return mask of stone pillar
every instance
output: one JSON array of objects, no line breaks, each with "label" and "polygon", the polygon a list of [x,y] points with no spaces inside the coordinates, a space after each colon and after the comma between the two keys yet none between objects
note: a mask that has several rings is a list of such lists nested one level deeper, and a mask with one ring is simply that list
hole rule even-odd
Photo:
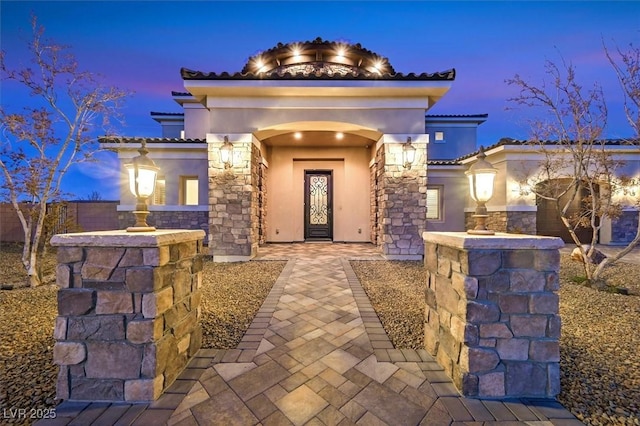
[{"label": "stone pillar", "polygon": [[425,322],[425,347],[437,360],[465,396],[500,398],[523,397],[554,397],[560,392],[559,353],[560,322],[558,293],[559,285],[558,275],[560,259],[559,250],[564,244],[560,238],[507,234],[497,234],[493,236],[474,236],[464,233],[442,232],[425,232],[423,236],[425,244],[425,264],[427,271]]},{"label": "stone pillar", "polygon": [[[422,259],[423,249],[422,233],[426,228],[426,193],[427,189],[426,150],[428,135],[391,135],[385,134],[381,140],[376,156],[377,165],[379,222],[380,230],[379,238],[381,242],[383,255],[389,259]],[[403,164],[402,148],[408,136],[412,136],[412,144],[416,149],[415,162],[407,169]]]},{"label": "stone pillar", "polygon": [[57,384],[57,398],[68,400],[101,401],[149,401],[157,399],[166,388],[170,386],[201,346],[202,332],[199,324],[203,260],[201,255],[204,231],[176,230],[159,230],[154,232],[132,233],[118,230],[86,233],[62,234],[52,237],[51,244],[58,247],[57,283],[60,288],[58,295],[58,316],[55,323],[54,363],[60,367]]},{"label": "stone pillar", "polygon": [[249,134],[227,134],[229,140],[233,145],[233,166],[227,169],[221,161],[219,149],[223,143],[223,137],[207,134],[208,150],[209,202],[209,250],[214,262],[242,261],[249,260],[257,254],[259,235],[258,193],[259,189],[258,175],[259,165],[257,161],[262,158],[260,150],[253,141],[253,136]]}]

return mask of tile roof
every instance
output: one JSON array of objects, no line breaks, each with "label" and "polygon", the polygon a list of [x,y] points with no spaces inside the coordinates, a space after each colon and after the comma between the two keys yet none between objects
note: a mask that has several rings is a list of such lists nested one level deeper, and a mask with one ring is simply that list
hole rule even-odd
[{"label": "tile roof", "polygon": [[206,139],[190,139],[172,138],[150,137],[105,137],[107,136],[98,138],[100,143],[111,143],[134,144],[140,144],[143,140],[147,143],[155,144],[160,143],[206,143]]},{"label": "tile roof", "polygon": [[405,74],[401,73],[373,75],[372,73],[362,71],[358,71],[353,74],[347,74],[343,75],[337,74],[330,75],[325,73],[316,73],[308,74],[285,72],[281,73],[249,73],[245,74],[237,72],[232,74],[225,72],[219,74],[214,72],[204,72],[181,68],[181,75],[184,80],[382,80],[405,81],[451,81],[455,80],[456,70],[452,69],[440,72],[415,74],[411,73]]},{"label": "tile roof", "polygon": [[158,112],[152,111],[151,110],[150,115],[161,116],[184,116],[184,112]]},{"label": "tile roof", "polygon": [[488,118],[489,113],[486,113],[482,114],[428,114],[424,116],[427,118]]},{"label": "tile roof", "polygon": [[[484,152],[502,146],[513,146],[536,145],[541,144],[551,146],[558,146],[563,144],[565,142],[554,140],[533,141],[531,140],[522,140],[505,137],[501,139],[496,143],[487,147],[483,147]],[[638,146],[640,141],[627,139],[603,139],[596,142],[602,143],[606,146],[622,146],[626,145],[629,146],[633,145]],[[476,156],[479,151],[477,150],[469,154],[457,158],[456,161],[461,161]],[[569,143],[573,143],[576,141],[569,141]]]}]

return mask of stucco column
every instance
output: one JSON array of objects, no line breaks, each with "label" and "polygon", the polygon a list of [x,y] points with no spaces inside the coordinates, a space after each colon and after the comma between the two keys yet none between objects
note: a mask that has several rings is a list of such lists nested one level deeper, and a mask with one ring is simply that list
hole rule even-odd
[{"label": "stucco column", "polygon": [[54,336],[56,340],[53,353],[54,361],[60,367],[57,384],[57,398],[66,400],[101,401],[149,401],[157,399],[166,388],[170,386],[201,346],[202,332],[199,323],[202,276],[202,242],[205,231],[177,230],[159,230],[154,232],[132,233],[121,230],[57,235],[52,238],[51,244],[58,247],[57,285],[61,288],[58,292],[58,315],[55,323]]},{"label": "stucco column", "polygon": [[529,397],[554,397],[560,392],[559,351],[560,326],[559,305],[559,250],[564,244],[560,238],[507,234],[497,234],[493,236],[474,236],[464,233],[442,232],[424,232],[427,279],[425,322],[425,347],[438,361],[463,395],[496,398]]},{"label": "stucco column", "polygon": [[[427,150],[428,134],[385,134],[378,142],[376,149],[377,173],[377,182],[379,238],[383,254],[387,259],[422,259],[423,249],[422,232],[426,230]],[[416,150],[414,163],[405,166],[403,156],[403,146],[410,137],[412,145]]]}]

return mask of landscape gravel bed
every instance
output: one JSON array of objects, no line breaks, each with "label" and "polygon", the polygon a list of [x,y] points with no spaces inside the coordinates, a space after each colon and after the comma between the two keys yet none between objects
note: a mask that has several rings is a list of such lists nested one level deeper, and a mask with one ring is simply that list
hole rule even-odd
[{"label": "landscape gravel bed", "polygon": [[[560,281],[560,313],[562,320],[561,355],[561,393],[558,400],[577,417],[588,425],[640,425],[640,323],[640,265],[621,263],[608,267],[604,276],[610,284],[627,288],[631,294],[627,296],[599,291],[575,284],[574,280],[584,274],[580,265],[570,260],[568,255],[562,255]],[[399,348],[422,348],[425,273],[422,262],[352,262],[353,268],[394,345]]]}]

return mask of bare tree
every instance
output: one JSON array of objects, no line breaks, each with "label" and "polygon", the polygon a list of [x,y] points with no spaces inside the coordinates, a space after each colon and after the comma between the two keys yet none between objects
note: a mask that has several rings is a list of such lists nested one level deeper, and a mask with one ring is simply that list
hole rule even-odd
[{"label": "bare tree", "polygon": [[[535,118],[530,123],[532,135],[530,141],[543,158],[533,171],[523,171],[521,183],[526,184],[539,199],[546,200],[554,204],[561,220],[576,246],[580,250],[586,278],[589,284],[602,286],[601,274],[605,266],[619,260],[637,244],[638,237],[616,256],[595,262],[598,234],[606,219],[615,219],[620,216],[623,207],[615,195],[627,182],[616,173],[624,164],[602,137],[607,122],[608,110],[602,88],[596,83],[587,90],[578,81],[575,67],[563,60],[558,64],[547,61],[545,67],[545,78],[541,84],[530,83],[518,75],[506,82],[519,88],[519,95],[509,100],[520,106],[536,110]],[[617,68],[619,78],[635,82],[630,86],[637,88],[640,75],[635,68]],[[591,229],[589,241],[580,241],[576,231],[580,228]],[[570,208],[577,205],[577,212]]]},{"label": "bare tree", "polygon": [[24,235],[24,246],[22,259],[31,287],[41,284],[41,276],[38,268],[48,202],[60,201],[62,180],[72,164],[90,160],[97,149],[95,132],[99,129],[107,133],[111,117],[116,117],[118,108],[127,94],[122,90],[101,85],[93,74],[78,69],[78,64],[67,46],[57,44],[44,38],[44,28],[38,24],[36,16],[32,16],[31,23],[34,38],[28,44],[30,64],[18,69],[9,68],[5,51],[0,52],[0,71],[3,81],[16,83],[28,92],[29,103],[24,105],[20,111],[8,111],[4,106],[0,108],[0,166],[3,194],[12,204],[21,223]]},{"label": "bare tree", "polygon": [[85,199],[89,201],[99,201],[103,200],[102,194],[98,191],[95,190],[88,194]]}]

